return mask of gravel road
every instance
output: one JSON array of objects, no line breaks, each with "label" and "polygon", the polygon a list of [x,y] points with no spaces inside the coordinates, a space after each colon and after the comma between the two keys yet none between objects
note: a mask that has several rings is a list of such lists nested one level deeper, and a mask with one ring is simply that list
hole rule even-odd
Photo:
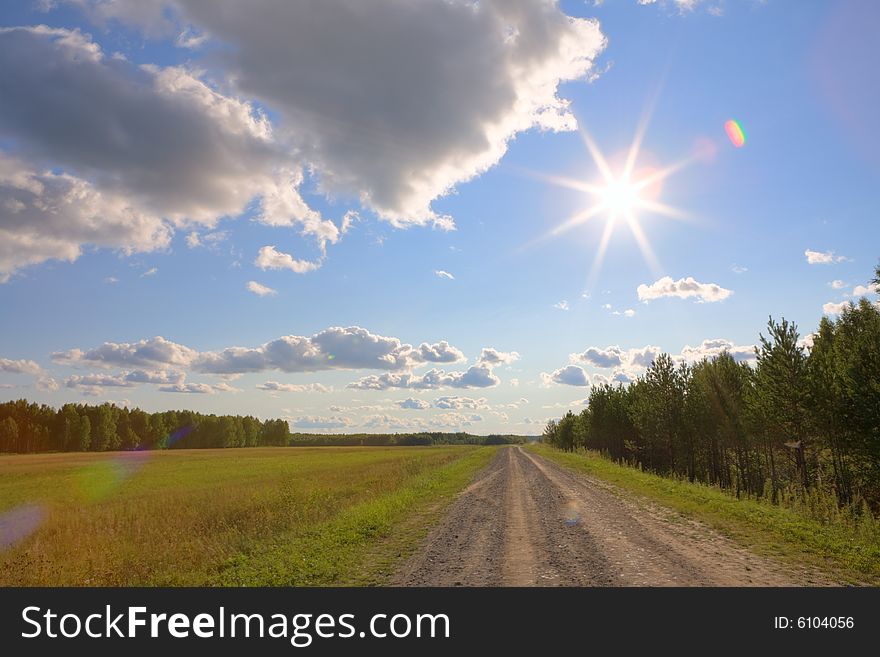
[{"label": "gravel road", "polygon": [[391,584],[402,586],[790,586],[828,584],[814,573],[756,556],[699,522],[624,494],[607,483],[568,470],[548,460],[515,446],[500,449],[492,461],[458,497],[443,520],[429,533],[420,549],[397,572]]}]

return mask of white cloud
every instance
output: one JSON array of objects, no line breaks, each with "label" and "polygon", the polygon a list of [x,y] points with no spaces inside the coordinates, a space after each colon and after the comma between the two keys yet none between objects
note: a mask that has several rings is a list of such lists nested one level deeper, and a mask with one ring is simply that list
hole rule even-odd
[{"label": "white cloud", "polygon": [[141,275],[141,277],[148,277],[153,276],[158,273],[158,269],[157,267],[153,267],[144,271]]},{"label": "white cloud", "polygon": [[185,376],[183,372],[171,370],[145,370],[139,369],[124,373],[123,375],[126,381],[132,383],[139,383],[162,384],[183,382]]},{"label": "white cloud", "polygon": [[492,348],[483,348],[477,362],[478,365],[485,365],[491,367],[502,365],[509,365],[518,360],[520,356],[518,352],[514,351],[510,352],[505,352]]},{"label": "white cloud", "polygon": [[743,362],[754,361],[756,357],[754,345],[737,345],[732,341],[724,339],[706,339],[697,347],[686,346],[682,349],[679,359],[692,363],[696,362],[705,358],[713,358],[725,352],[729,353],[733,357],[736,362]]},{"label": "white cloud", "polygon": [[455,279],[454,275],[444,270],[435,270],[434,273],[437,277],[442,278],[449,280],[453,280]]},{"label": "white cloud", "polygon": [[434,407],[439,409],[458,410],[468,409],[471,410],[488,410],[488,404],[486,398],[475,399],[470,397],[458,396],[444,396],[436,398],[433,403]]},{"label": "white cloud", "polygon": [[413,398],[407,398],[407,399],[396,402],[399,408],[411,410],[426,410],[431,408],[431,404],[426,401]]},{"label": "white cloud", "polygon": [[274,381],[268,381],[264,383],[257,385],[257,389],[272,392],[281,392],[304,393],[310,392],[325,393],[332,392],[332,388],[319,383],[303,384],[287,384]]},{"label": "white cloud", "polygon": [[0,28],[0,86],[4,91],[4,101],[0,106],[0,135],[5,147],[0,153],[0,206],[7,208],[0,216],[0,281],[19,268],[52,259],[75,261],[86,244],[133,253],[166,248],[174,227],[198,223],[210,226],[223,217],[240,215],[254,198],[262,199],[263,209],[257,219],[277,225],[281,213],[287,212],[286,220],[322,242],[339,239],[335,226],[313,213],[272,201],[299,193],[289,187],[299,166],[291,160],[289,148],[278,143],[269,120],[249,102],[219,93],[190,70],[179,67],[137,66],[120,57],[106,57],[90,37],[78,31],[39,26]]},{"label": "white cloud", "polygon": [[41,366],[34,361],[22,359],[16,360],[4,358],[0,358],[0,372],[18,374],[27,374],[39,376],[43,373]]},{"label": "white cloud", "polygon": [[553,308],[556,309],[564,311],[568,311],[570,309],[569,306],[568,302],[566,300],[562,300],[553,305]]},{"label": "white cloud", "polygon": [[676,281],[669,276],[665,276],[649,285],[640,284],[637,289],[638,297],[640,301],[646,302],[664,297],[676,297],[684,299],[694,297],[700,302],[719,302],[729,297],[733,292],[714,283],[702,283],[697,281],[692,277],[683,278]]},{"label": "white cloud", "polygon": [[822,252],[806,249],[804,253],[808,264],[814,265],[817,264],[832,264],[842,262],[847,260],[846,256],[835,255],[833,251]]},{"label": "white cloud", "polygon": [[118,376],[103,374],[89,374],[84,376],[76,375],[68,377],[65,382],[66,387],[71,388],[117,387],[133,387],[134,384],[126,380],[124,376]]},{"label": "white cloud", "polygon": [[734,264],[731,268],[732,273],[741,274],[745,273],[749,271],[747,267]]},{"label": "white cloud", "polygon": [[255,281],[249,281],[247,284],[247,289],[251,292],[261,297],[274,295],[277,294],[277,290],[261,284]]},{"label": "white cloud", "polygon": [[481,388],[494,387],[500,383],[500,379],[494,374],[489,366],[480,364],[469,367],[465,372],[447,372],[443,370],[433,369],[422,375],[417,375],[409,372],[401,373],[386,373],[379,375],[371,375],[349,384],[347,388],[369,390],[410,389],[423,390],[447,388]]},{"label": "white cloud", "polygon": [[289,270],[295,273],[301,274],[313,271],[317,269],[321,266],[320,262],[314,262],[294,259],[290,254],[277,251],[273,245],[262,247],[259,252],[254,264],[262,270]]},{"label": "white cloud", "polygon": [[[569,385],[589,385],[586,373],[578,373],[577,363],[612,371],[610,376],[602,374],[593,374],[590,378],[593,385],[616,383],[628,384],[635,380],[639,374],[649,367],[662,352],[661,347],[650,345],[638,348],[624,349],[616,345],[603,348],[591,346],[583,352],[570,354],[569,360],[573,365],[557,370],[551,374],[542,374],[543,383],[566,383],[565,379],[576,382]],[[755,360],[754,345],[738,345],[727,339],[704,340],[698,347],[685,346],[678,355],[673,356],[674,360],[681,362],[694,363],[705,358],[713,358],[726,351],[738,362],[746,362]]]},{"label": "white cloud", "polygon": [[602,368],[609,368],[623,365],[625,361],[625,352],[618,346],[610,346],[604,349],[597,347],[590,347],[580,354],[573,354],[571,359],[580,361]]},{"label": "white cloud", "polygon": [[842,289],[847,286],[844,280],[837,279],[830,282],[829,285],[832,289],[838,290]]},{"label": "white cloud", "polygon": [[200,247],[214,248],[220,243],[224,241],[228,238],[228,231],[219,231],[200,233],[197,231],[191,231],[186,237],[186,243],[188,247],[192,249]]},{"label": "white cloud", "polygon": [[354,423],[349,419],[342,416],[301,416],[290,421],[291,428],[300,429],[342,429],[350,426]]},{"label": "white cloud", "polygon": [[542,373],[541,376],[545,384],[553,383],[574,386],[589,386],[589,379],[584,369],[576,365],[569,365],[549,373]]},{"label": "white cloud", "polygon": [[612,315],[619,316],[632,317],[636,314],[635,310],[631,309],[627,309],[623,311],[618,311],[616,310],[612,312]]},{"label": "white cloud", "polygon": [[161,386],[157,389],[162,392],[190,394],[214,394],[218,392],[238,392],[239,390],[225,383],[213,384],[209,384],[193,382],[190,383],[182,382],[180,383],[165,386]]},{"label": "white cloud", "polygon": [[[409,372],[390,372],[379,375],[371,375],[349,384],[347,388],[369,390],[409,389],[422,390],[433,390],[445,388],[487,388],[496,386],[502,381],[492,372],[495,367],[511,364],[519,358],[518,352],[505,352],[492,348],[483,348],[475,364],[462,371],[447,372],[439,369],[432,369],[420,375]],[[411,363],[438,362],[449,362],[425,358],[425,345],[423,344],[415,354],[415,358]],[[453,350],[459,356],[461,351]],[[438,344],[449,346],[444,342]]]},{"label": "white cloud", "polygon": [[843,301],[838,303],[832,302],[828,302],[823,305],[823,313],[827,315],[834,315],[842,313],[851,303],[847,301]]},{"label": "white cloud", "polygon": [[[433,344],[421,343],[411,357],[414,363],[456,363],[466,360],[462,351],[448,344],[445,340]],[[505,356],[510,356],[499,351],[495,353]],[[483,352],[488,351],[484,348]]]},{"label": "white cloud", "polygon": [[880,289],[876,284],[871,284],[868,286],[858,285],[853,289],[852,296],[855,297],[859,297],[876,294],[880,293]]},{"label": "white cloud", "polygon": [[662,351],[658,346],[647,345],[643,347],[631,349],[627,351],[627,364],[631,367],[639,367],[648,368]]},{"label": "white cloud", "polygon": [[0,150],[0,201],[15,202],[16,212],[0,212],[0,283],[6,282],[15,271],[26,266],[38,264],[51,259],[73,262],[81,255],[83,245],[89,244],[116,249],[124,253],[146,252],[164,248],[170,243],[171,230],[158,216],[131,206],[125,197],[112,191],[100,191],[86,181],[71,175],[50,172]]},{"label": "white cloud", "polygon": [[197,355],[196,351],[158,336],[133,343],[116,343],[106,342],[98,348],[87,351],[76,349],[51,354],[53,361],[64,364],[82,364],[109,367],[119,366],[126,367],[149,367],[157,365],[184,367],[189,366]]},{"label": "white cloud", "polygon": [[113,276],[109,276],[104,279],[104,282],[108,284],[115,284],[119,282],[119,279]]},{"label": "white cloud", "polygon": [[662,351],[659,347],[649,345],[639,348],[633,348],[625,350],[615,345],[604,348],[596,347],[590,347],[583,352],[570,355],[569,360],[573,363],[581,363],[591,365],[602,369],[623,368],[628,370],[649,367],[654,360]]},{"label": "white cloud", "polygon": [[[416,347],[403,343],[397,338],[376,335],[363,328],[355,327],[332,327],[310,336],[286,335],[256,347],[230,347],[221,350],[200,352],[159,336],[133,343],[105,343],[99,347],[85,351],[78,349],[53,353],[51,358],[58,363],[82,366],[115,367],[152,367],[171,366],[212,374],[231,375],[272,370],[295,372],[366,369],[396,371],[405,370],[427,363],[453,363],[464,359],[462,352],[445,341],[431,344],[423,343]],[[487,365],[478,365],[459,375],[460,382],[476,382],[481,368],[491,370]]]},{"label": "white cloud", "polygon": [[[150,30],[164,29],[175,36],[188,27],[222,45],[218,57],[240,92],[261,101],[279,114],[279,131],[319,174],[321,190],[336,196],[355,196],[393,225],[431,224],[451,229],[452,219],[433,212],[432,201],[498,163],[513,136],[530,128],[557,131],[576,129],[576,120],[557,90],[563,81],[590,79],[593,61],[606,44],[597,21],[566,16],[554,1],[498,0],[401,3],[395,0],[374,0],[366,12],[360,2],[329,0],[311,4],[278,0],[242,3],[237,0],[217,0],[208,4],[195,0],[128,0],[111,15]],[[102,0],[73,0],[101,16]],[[182,17],[175,27],[166,25],[176,15]]]},{"label": "white cloud", "polygon": [[59,389],[59,385],[55,379],[51,377],[45,376],[40,378],[36,381],[36,385],[38,389],[45,391],[56,391]]},{"label": "white cloud", "polygon": [[172,370],[139,370],[124,371],[117,374],[95,373],[69,376],[64,383],[67,388],[80,390],[85,394],[96,396],[100,394],[103,388],[131,388],[141,384],[151,384],[178,387],[196,386],[201,384],[186,384],[184,373]]}]

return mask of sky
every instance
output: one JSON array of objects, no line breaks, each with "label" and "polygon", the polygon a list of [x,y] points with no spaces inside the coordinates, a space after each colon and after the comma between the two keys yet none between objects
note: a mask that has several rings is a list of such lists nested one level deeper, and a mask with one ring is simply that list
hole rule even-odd
[{"label": "sky", "polygon": [[205,0],[24,0],[0,6],[0,401],[24,398],[46,404],[115,402],[152,411],[180,409],[286,418],[294,431],[337,432],[455,431],[539,434],[548,419],[581,409],[592,385],[633,380],[663,351],[686,363],[727,350],[747,363],[769,316],[795,321],[807,344],[820,319],[861,296],[878,300],[869,282],[880,254],[880,134],[877,129],[880,6],[869,0],[836,3],[744,0],[469,1],[331,0],[316,2]]}]

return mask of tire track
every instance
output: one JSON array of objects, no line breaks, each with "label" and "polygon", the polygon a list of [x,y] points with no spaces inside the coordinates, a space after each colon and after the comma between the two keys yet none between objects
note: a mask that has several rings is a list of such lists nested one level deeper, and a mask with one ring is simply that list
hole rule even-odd
[{"label": "tire track", "polygon": [[777,586],[829,583],[814,574],[758,557],[704,525],[672,511],[641,501],[634,501],[609,484],[571,471],[516,446],[501,448],[491,462],[460,495],[447,514],[429,534],[418,552],[403,564],[392,581],[393,585],[416,586]]}]

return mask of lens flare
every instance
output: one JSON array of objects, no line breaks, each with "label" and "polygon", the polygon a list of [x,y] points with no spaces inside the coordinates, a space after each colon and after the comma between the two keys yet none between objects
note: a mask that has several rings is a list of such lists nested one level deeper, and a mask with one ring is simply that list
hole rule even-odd
[{"label": "lens flare", "polygon": [[565,505],[563,511],[563,516],[565,525],[570,526],[574,526],[580,523],[580,512],[577,503],[570,499]]},{"label": "lens flare", "polygon": [[737,148],[742,148],[746,142],[746,135],[740,123],[735,120],[731,119],[725,122],[724,127],[728,137],[733,145]]},{"label": "lens flare", "polygon": [[150,458],[150,452],[141,450],[119,453],[110,458],[89,464],[77,470],[72,474],[74,487],[82,499],[88,502],[95,502],[108,498],[122,484],[137,474]]},{"label": "lens flare", "polygon": [[29,504],[16,507],[0,514],[0,550],[10,549],[26,539],[38,529],[47,515],[46,507],[39,504]]}]

